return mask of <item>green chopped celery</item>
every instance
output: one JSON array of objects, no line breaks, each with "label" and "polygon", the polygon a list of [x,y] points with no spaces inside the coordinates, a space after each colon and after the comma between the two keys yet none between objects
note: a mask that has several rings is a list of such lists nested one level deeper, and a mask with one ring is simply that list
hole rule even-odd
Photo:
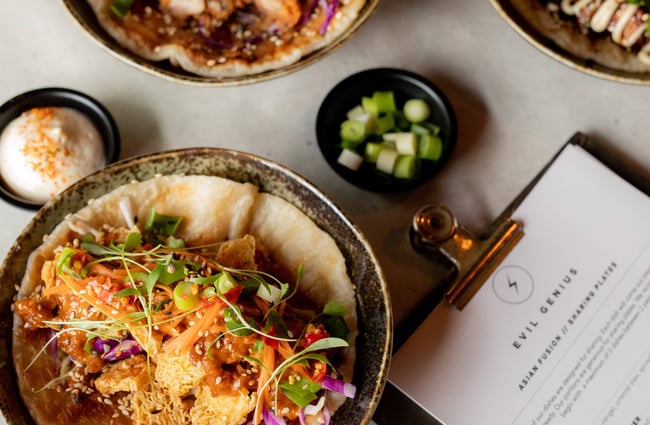
[{"label": "green chopped celery", "polygon": [[393,91],[374,91],[372,98],[376,105],[377,106],[378,114],[387,113],[392,113],[397,110]]},{"label": "green chopped celery", "polygon": [[371,163],[376,163],[378,158],[379,154],[384,147],[383,143],[373,142],[367,142],[365,146],[364,158],[366,162]]},{"label": "green chopped celery", "polygon": [[439,136],[433,135],[422,135],[419,137],[418,156],[419,158],[424,159],[436,161],[440,158],[442,151],[442,141]]},{"label": "green chopped celery", "polygon": [[419,164],[416,156],[412,155],[399,155],[396,160],[393,172],[394,177],[401,179],[409,179],[413,177],[418,170]]},{"label": "green chopped celery", "polygon": [[379,111],[378,106],[376,102],[373,98],[367,96],[363,96],[361,100],[362,107],[365,112],[368,113],[378,116],[379,115]]},{"label": "green chopped celery", "polygon": [[340,133],[341,139],[345,142],[349,142],[353,144],[358,144],[362,143],[365,139],[366,135],[366,128],[364,123],[358,121],[352,120],[345,120],[341,125],[340,129]]},{"label": "green chopped celery", "polygon": [[375,120],[373,132],[377,135],[382,135],[387,132],[395,128],[395,121],[394,116],[390,113],[376,118]]},{"label": "green chopped celery", "polygon": [[109,8],[110,8],[111,12],[115,14],[118,18],[123,18],[130,9],[133,3],[133,0],[113,0]]}]

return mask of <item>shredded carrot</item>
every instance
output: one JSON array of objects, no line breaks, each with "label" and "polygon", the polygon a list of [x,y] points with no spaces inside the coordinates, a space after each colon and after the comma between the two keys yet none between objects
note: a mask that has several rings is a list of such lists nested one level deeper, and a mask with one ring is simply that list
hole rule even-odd
[{"label": "shredded carrot", "polygon": [[[285,360],[294,355],[295,353],[287,341],[279,341],[278,352]],[[305,366],[301,364],[295,364],[291,366],[293,370],[304,377],[309,379],[311,376],[309,372]]]},{"label": "shredded carrot", "polygon": [[163,349],[166,352],[171,352],[175,351],[182,352],[186,352],[200,337],[212,324],[224,307],[224,303],[218,300],[203,311],[203,316],[197,321],[195,325],[188,328],[182,333],[168,342]]},{"label": "shredded carrot", "polygon": [[173,290],[170,286],[157,283],[154,286],[154,290],[157,291],[154,296],[155,303],[165,303],[163,309],[151,315],[155,318],[165,318],[171,311],[174,307],[175,304],[172,302],[164,302],[168,300],[173,300]]},{"label": "shredded carrot", "polygon": [[91,266],[89,271],[91,274],[95,274],[107,276],[122,282],[127,275],[127,271],[124,269],[113,269],[109,268],[104,265],[99,263],[96,263]]},{"label": "shredded carrot", "polygon": [[264,343],[262,351],[262,362],[264,366],[260,372],[258,382],[256,406],[254,413],[253,422],[256,425],[260,423],[261,419],[263,404],[269,393],[269,386],[267,383],[273,370],[275,369],[275,350],[270,346]]},{"label": "shredded carrot", "polygon": [[43,290],[43,296],[47,297],[48,296],[61,295],[66,294],[71,292],[70,288],[68,286],[64,285],[59,285],[55,286],[49,287]]},{"label": "shredded carrot", "polygon": [[260,298],[256,296],[257,297],[253,297],[253,300],[264,316],[268,313],[269,309],[269,302]]}]

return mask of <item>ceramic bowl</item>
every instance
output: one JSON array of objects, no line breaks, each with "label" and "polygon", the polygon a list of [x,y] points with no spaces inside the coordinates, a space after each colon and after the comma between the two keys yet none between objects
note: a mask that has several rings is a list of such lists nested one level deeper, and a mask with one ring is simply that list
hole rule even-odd
[{"label": "ceramic bowl", "polygon": [[369,424],[385,384],[392,350],[392,316],[387,284],[377,260],[365,236],[328,197],[301,176],[278,164],[262,158],[241,152],[212,148],[197,148],[148,155],[118,162],[76,183],[42,208],[25,228],[9,251],[0,271],[0,381],[4,383],[0,388],[0,411],[9,425],[26,424],[31,423],[19,397],[10,353],[12,321],[10,305],[16,292],[15,285],[21,281],[29,254],[40,245],[42,238],[70,213],[83,207],[88,201],[131,181],[149,179],[158,174],[193,174],[214,175],[257,185],[261,190],[281,197],[299,208],[318,225],[333,237],[345,257],[349,275],[356,287],[359,324],[356,366],[353,383],[357,386],[356,398],[347,401],[334,415],[334,423],[341,425]]},{"label": "ceramic bowl", "polygon": [[[407,70],[391,68],[376,68],[362,71],[347,77],[331,89],[322,102],[317,114],[316,125],[316,132],[319,148],[327,163],[345,180],[363,189],[378,192],[398,192],[412,189],[427,181],[437,173],[449,158],[456,144],[457,130],[455,113],[452,105],[442,90],[427,78]],[[442,141],[442,153],[438,161],[421,161],[419,169],[411,179],[400,179],[377,170],[374,164],[364,162],[358,170],[353,170],[338,163],[341,147],[340,127],[348,111],[360,104],[363,96],[372,96],[375,91],[393,91],[397,108],[402,107],[406,100],[413,98],[423,99],[429,104],[431,111],[430,121],[440,127],[439,137]]]},{"label": "ceramic bowl", "polygon": [[[490,0],[491,4],[501,16],[517,33],[538,50],[560,63],[572,69],[594,77],[621,83],[643,85],[650,85],[650,72],[639,72],[620,70],[577,55],[571,51],[576,49],[564,47],[544,35],[529,22],[517,9],[510,0]],[[579,43],[573,43],[574,46],[579,46]]]},{"label": "ceramic bowl", "polygon": [[[56,87],[47,87],[33,90],[17,95],[0,106],[0,133],[12,121],[23,113],[33,108],[42,107],[66,107],[75,109],[90,119],[98,131],[104,143],[105,165],[115,162],[119,159],[120,151],[120,137],[118,128],[111,114],[105,106],[95,99],[88,95],[72,89]],[[14,193],[5,186],[0,178],[0,197],[13,204],[28,209],[38,209],[44,204],[33,200],[24,198]]]},{"label": "ceramic bowl", "polygon": [[310,53],[303,56],[295,62],[283,66],[279,68],[248,75],[218,78],[205,77],[192,74],[172,65],[167,61],[156,62],[147,60],[139,56],[117,43],[100,25],[93,11],[86,0],[62,0],[63,5],[73,20],[90,39],[115,57],[134,67],[151,75],[173,82],[197,86],[234,86],[255,83],[287,75],[302,69],[322,59],[353,37],[367,21],[379,5],[380,0],[367,0],[352,25],[334,37],[324,46]]}]

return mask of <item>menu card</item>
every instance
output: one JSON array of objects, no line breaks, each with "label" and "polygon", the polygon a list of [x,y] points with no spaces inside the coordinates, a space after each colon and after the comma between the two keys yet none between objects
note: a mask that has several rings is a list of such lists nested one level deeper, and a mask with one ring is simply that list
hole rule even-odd
[{"label": "menu card", "polygon": [[504,425],[614,424],[635,425],[650,423],[650,198],[609,169],[578,145],[568,144],[511,216],[523,224],[524,236],[461,312],[443,302],[437,306],[394,356],[388,379],[439,420],[449,425],[499,424]]}]

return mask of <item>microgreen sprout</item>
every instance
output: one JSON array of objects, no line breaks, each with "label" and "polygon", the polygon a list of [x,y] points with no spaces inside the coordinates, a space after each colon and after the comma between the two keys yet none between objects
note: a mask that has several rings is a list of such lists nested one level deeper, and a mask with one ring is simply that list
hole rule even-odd
[{"label": "microgreen sprout", "polygon": [[326,357],[315,352],[336,348],[347,347],[348,343],[344,340],[339,338],[329,337],[316,341],[307,347],[291,356],[286,359],[273,370],[269,370],[257,357],[251,356],[245,356],[246,360],[263,368],[270,374],[269,379],[264,383],[260,392],[263,392],[271,383],[275,383],[275,400],[277,405],[278,388],[280,388],[280,381],[285,372],[293,365],[310,360],[314,360],[322,362],[332,367],[332,366]]}]

